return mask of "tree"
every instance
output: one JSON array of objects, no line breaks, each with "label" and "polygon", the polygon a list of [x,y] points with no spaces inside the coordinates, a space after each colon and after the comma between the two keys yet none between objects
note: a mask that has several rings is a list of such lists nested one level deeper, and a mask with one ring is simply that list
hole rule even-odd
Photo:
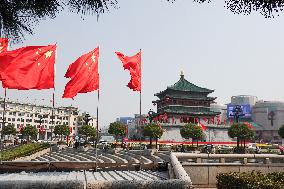
[{"label": "tree", "polygon": [[68,136],[70,134],[70,130],[68,126],[66,125],[56,125],[53,132],[54,132],[55,135],[59,135],[61,139],[62,142],[63,135],[64,136]]},{"label": "tree", "polygon": [[201,127],[195,124],[191,123],[188,124],[186,124],[181,130],[180,128],[180,133],[183,138],[187,139],[192,138],[192,147],[193,145],[194,140],[197,140],[197,147],[198,145],[198,140],[200,140],[203,136],[203,132]]},{"label": "tree", "polygon": [[[78,0],[27,0],[23,1],[17,0],[10,0],[8,1],[0,1],[0,28],[4,27],[3,28],[3,35],[14,40],[13,42],[19,42],[25,33],[33,34],[33,29],[35,24],[39,23],[40,20],[48,18],[53,19],[61,12],[68,10],[75,13],[83,15],[94,14],[98,16],[103,13],[107,11],[111,8],[117,8],[118,0],[84,0],[86,1]],[[283,11],[284,4],[284,0],[224,0],[227,8],[231,11],[236,14],[243,14],[247,15],[254,11],[258,11],[266,17],[274,17],[275,13],[278,15],[280,11]],[[193,0],[196,2],[203,3],[213,1],[211,0]],[[166,0],[165,1],[173,2],[176,0]],[[0,30],[0,36],[1,34],[1,28]]]},{"label": "tree", "polygon": [[2,35],[12,39],[16,42],[20,41],[24,34],[24,33],[33,34],[33,27],[41,20],[47,18],[54,19],[58,14],[66,9],[72,12],[84,15],[90,14],[94,14],[99,15],[110,9],[108,7],[115,7],[117,3],[116,0],[90,0],[86,1],[78,0],[27,0],[23,1],[15,0],[11,0],[7,1],[0,1],[0,36],[1,34],[1,28],[3,28]]},{"label": "tree", "polygon": [[3,135],[15,135],[16,133],[15,125],[13,124],[9,124],[3,128]]},{"label": "tree", "polygon": [[229,128],[228,133],[228,135],[232,138],[236,137],[237,139],[237,148],[239,148],[239,144],[242,140],[245,143],[246,140],[249,140],[253,138],[254,136],[254,131],[252,130],[246,125],[242,123],[235,123]]},{"label": "tree", "polygon": [[150,145],[152,148],[152,139],[155,139],[156,141],[156,147],[157,149],[157,145],[158,139],[162,136],[164,131],[163,130],[160,125],[159,125],[155,123],[150,123],[144,127],[144,134],[145,136],[149,136],[150,138]]},{"label": "tree", "polygon": [[284,125],[283,125],[279,128],[278,132],[279,136],[283,139],[284,139]]},{"label": "tree", "polygon": [[93,127],[89,125],[84,125],[80,128],[79,129],[79,134],[86,136],[86,142],[89,136],[90,137],[94,140],[96,139],[96,129]]},{"label": "tree", "polygon": [[108,130],[108,133],[111,134],[115,135],[116,139],[117,140],[119,136],[122,137],[122,142],[123,140],[123,138],[126,134],[127,127],[120,122],[113,122],[112,124],[111,122]]},{"label": "tree", "polygon": [[32,137],[36,137],[38,133],[38,132],[37,128],[28,124],[29,125],[25,125],[27,126],[23,128],[21,132],[23,134],[21,135],[27,136],[27,141],[29,141],[29,138]]}]

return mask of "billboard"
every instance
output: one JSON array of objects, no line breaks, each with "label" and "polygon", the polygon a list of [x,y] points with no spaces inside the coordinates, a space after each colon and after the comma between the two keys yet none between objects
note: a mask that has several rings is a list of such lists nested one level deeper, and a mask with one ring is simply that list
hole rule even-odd
[{"label": "billboard", "polygon": [[[252,114],[251,105],[247,104],[245,105],[238,105],[241,107],[243,116],[240,116],[240,118],[251,118]],[[227,104],[227,117],[230,118],[234,118],[234,113],[233,111],[236,105],[229,104],[228,106]]]}]

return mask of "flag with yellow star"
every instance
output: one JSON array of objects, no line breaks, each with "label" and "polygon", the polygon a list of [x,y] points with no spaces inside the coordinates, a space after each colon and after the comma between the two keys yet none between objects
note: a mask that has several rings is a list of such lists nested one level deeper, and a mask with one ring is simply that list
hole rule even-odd
[{"label": "flag with yellow star", "polygon": [[0,56],[0,61],[4,68],[0,73],[1,75],[2,84],[4,88],[21,90],[38,89],[37,90],[54,88],[54,75],[55,57],[56,45],[49,45],[47,46],[30,46],[24,47],[4,53],[4,55]]},{"label": "flag with yellow star", "polygon": [[88,53],[83,55],[70,65],[65,75],[66,78],[71,78],[71,80],[66,84],[63,96],[62,98],[71,98],[75,97],[78,93],[85,93],[93,91],[99,89],[99,73],[98,69],[99,61],[99,47],[96,48]]},{"label": "flag with yellow star", "polygon": [[6,38],[0,38],[0,54],[6,52],[8,48],[8,39]]}]

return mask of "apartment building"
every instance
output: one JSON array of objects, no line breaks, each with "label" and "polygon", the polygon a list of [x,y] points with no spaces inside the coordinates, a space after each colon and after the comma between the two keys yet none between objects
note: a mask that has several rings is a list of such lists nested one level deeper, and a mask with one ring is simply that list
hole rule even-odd
[{"label": "apartment building", "polygon": [[[22,127],[27,125],[31,125],[37,128],[41,131],[38,138],[43,139],[50,139],[55,125],[68,125],[70,129],[70,137],[74,137],[74,136],[78,135],[78,128],[84,124],[83,120],[85,113],[80,114],[79,108],[70,106],[68,107],[57,107],[53,108],[49,106],[38,105],[29,103],[23,103],[6,100],[6,104],[5,113],[4,118],[5,116],[5,125],[14,124],[17,131],[20,131]],[[0,109],[0,130],[2,130],[3,121],[4,105],[4,99],[0,99],[1,106]],[[88,124],[96,128],[96,117],[92,117]]]}]

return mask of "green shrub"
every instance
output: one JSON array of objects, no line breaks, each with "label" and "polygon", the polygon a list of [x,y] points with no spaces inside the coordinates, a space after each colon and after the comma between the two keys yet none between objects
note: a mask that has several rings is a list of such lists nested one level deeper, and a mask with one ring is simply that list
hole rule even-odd
[{"label": "green shrub", "polygon": [[47,143],[31,143],[27,144],[24,144],[13,149],[2,151],[4,152],[0,152],[2,160],[5,161],[7,161],[15,159],[19,157],[27,156],[35,153],[44,149],[48,148],[49,146],[49,144]]},{"label": "green shrub", "polygon": [[278,172],[266,174],[263,174],[259,172],[251,171],[253,172],[243,173],[222,173],[217,175],[217,188],[220,189],[271,189],[282,189],[284,185],[284,172]]}]

